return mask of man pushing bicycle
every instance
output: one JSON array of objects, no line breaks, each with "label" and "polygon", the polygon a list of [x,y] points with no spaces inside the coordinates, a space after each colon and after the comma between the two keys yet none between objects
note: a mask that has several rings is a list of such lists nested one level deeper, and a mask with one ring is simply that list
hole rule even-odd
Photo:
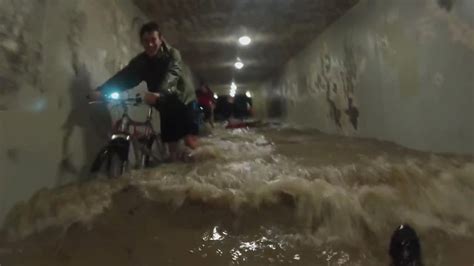
[{"label": "man pushing bicycle", "polygon": [[144,51],[131,60],[130,63],[102,85],[97,88],[90,96],[93,100],[99,100],[103,97],[118,90],[121,91],[130,89],[145,81],[149,92],[145,94],[144,101],[148,104],[157,108],[160,114],[160,124],[162,141],[168,145],[170,153],[171,160],[178,160],[178,143],[182,138],[188,148],[195,149],[197,146],[198,124],[197,113],[197,102],[193,86],[189,78],[185,76],[182,63],[180,52],[165,42],[162,37],[159,26],[154,22],[149,22],[141,27],[139,35]]}]

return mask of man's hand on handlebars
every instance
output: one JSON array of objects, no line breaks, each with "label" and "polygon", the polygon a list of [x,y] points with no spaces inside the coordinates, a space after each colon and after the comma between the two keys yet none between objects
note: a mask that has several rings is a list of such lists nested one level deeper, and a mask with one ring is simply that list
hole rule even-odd
[{"label": "man's hand on handlebars", "polygon": [[[147,92],[144,96],[143,101],[147,104],[152,106],[156,104],[160,96],[158,93],[154,93]],[[93,102],[97,102],[105,100],[105,96],[102,92],[95,90],[91,92],[87,95],[87,99],[88,99]],[[137,100],[137,102],[141,102],[141,99],[139,99],[139,95],[137,94],[138,99],[135,98],[123,99],[126,100]]]},{"label": "man's hand on handlebars", "polygon": [[101,92],[96,90],[95,91],[91,91],[87,96],[88,99],[92,101],[99,101],[103,99],[103,96]]},{"label": "man's hand on handlebars", "polygon": [[147,92],[144,96],[144,102],[149,105],[156,105],[157,102],[160,96],[161,95],[157,93],[153,93]]}]

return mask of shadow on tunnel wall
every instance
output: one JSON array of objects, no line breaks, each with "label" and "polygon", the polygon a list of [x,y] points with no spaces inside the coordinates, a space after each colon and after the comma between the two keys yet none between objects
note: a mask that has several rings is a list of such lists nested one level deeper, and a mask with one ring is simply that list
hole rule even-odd
[{"label": "shadow on tunnel wall", "polygon": [[[72,181],[70,177],[79,178],[79,181],[88,181],[90,176],[89,172],[90,166],[99,149],[105,144],[111,127],[111,116],[106,106],[101,104],[96,104],[92,105],[88,104],[86,97],[91,88],[91,83],[90,74],[84,64],[79,64],[76,58],[73,63],[75,75],[69,87],[69,94],[71,101],[71,108],[66,120],[62,127],[64,134],[62,141],[62,157],[58,165],[57,180],[57,184],[61,185]],[[73,143],[82,140],[73,137],[78,129],[83,140],[78,144],[83,145],[84,156],[82,158],[77,156],[77,152],[71,149],[77,147],[77,143]],[[61,102],[59,107],[63,108]]]}]

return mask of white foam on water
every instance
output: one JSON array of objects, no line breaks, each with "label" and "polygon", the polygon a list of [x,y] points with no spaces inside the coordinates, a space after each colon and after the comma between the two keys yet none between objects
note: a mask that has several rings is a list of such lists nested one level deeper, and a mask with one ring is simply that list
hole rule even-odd
[{"label": "white foam on water", "polygon": [[218,131],[215,135],[202,141],[202,146],[194,154],[196,163],[163,165],[155,169],[135,172],[124,178],[106,181],[98,180],[83,184],[74,184],[61,188],[41,190],[27,202],[18,204],[8,217],[4,227],[9,239],[18,240],[51,227],[67,227],[78,222],[87,224],[111,206],[113,196],[127,186],[137,187],[148,200],[180,207],[188,200],[197,201],[203,204],[227,209],[235,213],[272,206],[290,205],[291,211],[285,214],[280,212],[275,214],[294,216],[299,233],[286,235],[283,231],[279,237],[292,242],[309,242],[313,245],[319,246],[331,243],[340,243],[354,247],[366,245],[368,239],[386,243],[392,230],[401,223],[409,223],[421,234],[433,231],[438,231],[454,237],[474,238],[474,215],[472,211],[474,195],[474,163],[462,162],[434,156],[430,160],[408,159],[402,162],[392,162],[387,157],[369,158],[361,162],[339,166],[327,165],[323,166],[303,167],[291,159],[276,153],[273,145],[262,135],[250,130]]}]

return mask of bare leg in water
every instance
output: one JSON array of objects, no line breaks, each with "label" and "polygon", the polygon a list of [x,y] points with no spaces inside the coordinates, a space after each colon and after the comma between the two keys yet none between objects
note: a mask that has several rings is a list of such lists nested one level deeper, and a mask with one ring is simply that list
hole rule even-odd
[{"label": "bare leg in water", "polygon": [[213,103],[210,108],[210,124],[212,127],[213,129],[214,127],[214,114],[215,106]]},{"label": "bare leg in water", "polygon": [[[179,142],[170,142],[169,144],[168,142],[168,147],[170,155],[170,161],[173,161],[172,162],[181,160],[182,161],[188,161],[189,159],[189,154],[184,150],[179,148]],[[193,150],[195,150],[198,146],[197,136],[192,135],[188,135],[184,138],[184,142],[187,147]]]},{"label": "bare leg in water", "polygon": [[177,161],[178,157],[179,157],[178,152],[178,142],[170,142],[169,141],[168,146],[170,157],[170,161]]},{"label": "bare leg in water", "polygon": [[185,145],[191,149],[194,150],[198,147],[198,141],[197,136],[193,135],[189,134],[191,135],[186,135],[184,139]]}]

